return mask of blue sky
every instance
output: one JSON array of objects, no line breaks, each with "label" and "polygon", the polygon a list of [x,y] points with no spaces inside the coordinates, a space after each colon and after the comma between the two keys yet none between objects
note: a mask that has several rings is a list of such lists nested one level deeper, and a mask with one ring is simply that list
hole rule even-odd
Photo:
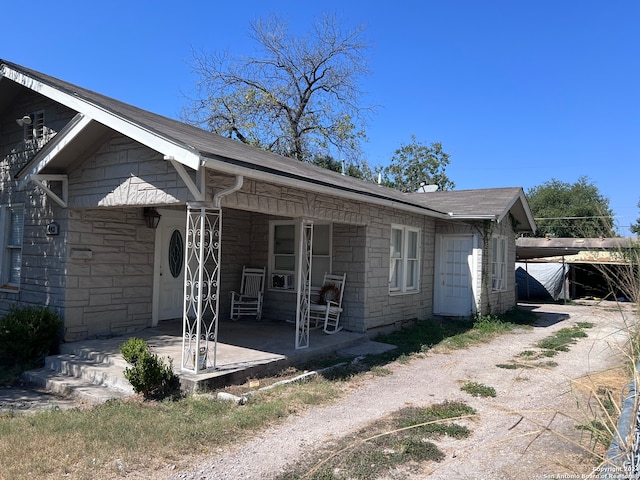
[{"label": "blue sky", "polygon": [[441,142],[452,158],[447,173],[459,189],[519,186],[528,190],[553,178],[573,184],[583,174],[610,200],[620,235],[629,235],[628,226],[640,216],[640,166],[640,2],[636,0],[520,0],[324,1],[320,2],[245,0],[241,2],[140,0],[97,2],[60,0],[56,2],[7,2],[2,8],[2,35],[0,57],[166,116],[177,118],[197,80],[191,69],[192,49],[250,55],[254,48],[247,35],[250,22],[274,12],[289,21],[293,33],[303,33],[322,12],[335,13],[347,28],[365,26],[364,37],[373,45],[369,52],[371,74],[360,87],[368,93],[363,102],[379,106],[367,125],[366,160],[373,166],[386,164],[397,148],[414,134],[421,143]]}]

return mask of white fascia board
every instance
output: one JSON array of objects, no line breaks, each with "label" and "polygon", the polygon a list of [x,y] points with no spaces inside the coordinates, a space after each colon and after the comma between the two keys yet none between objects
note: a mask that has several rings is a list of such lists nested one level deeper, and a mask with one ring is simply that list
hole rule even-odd
[{"label": "white fascia board", "polygon": [[510,212],[511,208],[515,205],[519,199],[521,203],[529,224],[533,233],[535,233],[536,227],[535,221],[532,214],[527,202],[526,197],[522,188],[517,195],[513,197],[513,198],[502,214],[500,215],[499,219],[500,223],[506,216]]},{"label": "white fascia board", "polygon": [[62,150],[78,136],[89,124],[92,120],[79,112],[71,121],[64,130],[57,134],[48,142],[44,146],[38,153],[39,160],[27,171],[22,173],[22,178],[19,184],[19,188],[23,188],[29,181],[32,176],[40,173],[55,157]]},{"label": "white fascia board", "polygon": [[247,178],[264,181],[286,186],[357,201],[364,202],[396,209],[422,215],[443,219],[450,218],[449,215],[415,205],[407,204],[388,199],[373,196],[366,193],[360,193],[342,190],[338,187],[332,187],[311,182],[304,182],[299,179],[290,178],[279,175],[230,164],[216,159],[203,157],[202,160],[202,165],[207,168],[229,174],[236,175],[241,175]]},{"label": "white fascia board", "polygon": [[7,78],[89,117],[117,131],[166,156],[171,157],[188,167],[197,170],[200,163],[200,156],[197,151],[185,145],[179,144],[133,122],[88,101],[57,89],[4,65],[0,73]]},{"label": "white fascia board", "polygon": [[497,216],[492,214],[480,215],[482,214],[474,215],[456,214],[449,212],[447,216],[451,219],[460,220],[484,220],[497,221]]}]

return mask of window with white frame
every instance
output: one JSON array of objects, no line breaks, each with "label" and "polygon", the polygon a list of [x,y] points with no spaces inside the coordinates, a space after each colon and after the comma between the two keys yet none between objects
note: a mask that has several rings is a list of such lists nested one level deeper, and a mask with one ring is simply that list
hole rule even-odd
[{"label": "window with white frame", "polygon": [[21,206],[0,206],[0,225],[2,225],[4,233],[0,239],[2,250],[2,255],[0,258],[0,289],[18,290],[20,285],[20,281],[22,258],[22,244],[24,224],[24,208]]},{"label": "window with white frame", "polygon": [[506,274],[507,270],[506,266],[507,252],[506,250],[507,246],[506,238],[503,236],[492,236],[491,261],[492,290],[506,290],[507,286],[507,278]]},{"label": "window with white frame", "polygon": [[[297,250],[301,233],[299,222],[287,221],[271,221],[270,226],[269,257],[269,269],[271,273],[270,288],[289,290],[294,290],[297,271]],[[315,286],[321,286],[325,273],[331,273],[331,259],[332,245],[331,224],[313,224],[311,283]]]},{"label": "window with white frame", "polygon": [[389,289],[390,293],[396,293],[417,292],[419,289],[420,267],[420,230],[412,227],[399,225],[392,225],[391,231]]}]

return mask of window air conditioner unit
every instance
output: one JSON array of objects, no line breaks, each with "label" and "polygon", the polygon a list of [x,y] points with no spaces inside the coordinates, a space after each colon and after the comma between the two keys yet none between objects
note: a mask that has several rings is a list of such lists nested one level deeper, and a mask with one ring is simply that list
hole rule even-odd
[{"label": "window air conditioner unit", "polygon": [[272,278],[271,287],[279,289],[293,289],[293,274],[272,274]]}]

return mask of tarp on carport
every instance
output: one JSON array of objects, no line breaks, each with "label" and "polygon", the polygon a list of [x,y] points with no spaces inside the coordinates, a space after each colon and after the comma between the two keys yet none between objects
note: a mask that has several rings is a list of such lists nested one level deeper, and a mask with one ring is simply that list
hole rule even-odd
[{"label": "tarp on carport", "polygon": [[518,300],[545,299],[550,299],[557,300],[564,297],[565,278],[569,270],[569,265],[561,263],[528,263],[516,262],[515,266],[516,270],[516,281],[518,289]]}]

